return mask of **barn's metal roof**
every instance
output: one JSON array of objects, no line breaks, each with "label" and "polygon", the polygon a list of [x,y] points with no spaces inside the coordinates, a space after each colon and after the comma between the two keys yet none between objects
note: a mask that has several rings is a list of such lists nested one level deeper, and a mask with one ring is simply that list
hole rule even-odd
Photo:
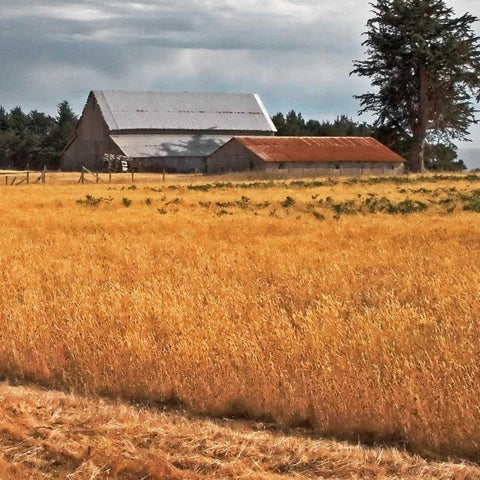
[{"label": "barn's metal roof", "polygon": [[105,90],[92,92],[103,114],[105,120],[110,130],[162,129],[167,130],[219,130],[272,132],[276,130],[259,96],[255,94],[182,93],[168,93],[129,91]]},{"label": "barn's metal roof", "polygon": [[354,162],[403,162],[404,159],[376,140],[370,137],[291,137],[254,136],[250,137],[234,137],[231,141],[238,141],[266,162],[293,162],[297,161],[326,162],[339,162],[343,161]]},{"label": "barn's metal roof", "polygon": [[125,155],[134,158],[156,157],[177,156],[199,157],[208,156],[229,140],[232,136],[210,135],[158,135],[146,134],[144,135],[111,135],[110,137]]}]

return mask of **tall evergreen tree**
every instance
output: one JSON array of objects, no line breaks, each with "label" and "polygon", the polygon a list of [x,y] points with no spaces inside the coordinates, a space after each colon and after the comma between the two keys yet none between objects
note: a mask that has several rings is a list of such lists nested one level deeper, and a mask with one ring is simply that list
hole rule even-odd
[{"label": "tall evergreen tree", "polygon": [[48,143],[52,150],[50,165],[51,168],[59,168],[60,164],[60,154],[66,145],[70,135],[74,128],[77,122],[77,116],[72,110],[68,101],[65,100],[57,105],[57,114],[55,118],[55,128],[49,138]]},{"label": "tall evergreen tree", "polygon": [[426,142],[448,144],[454,139],[467,139],[469,125],[476,123],[472,98],[480,99],[480,40],[474,33],[472,26],[478,19],[469,13],[456,18],[452,9],[446,6],[444,0],[377,0],[372,3],[373,16],[367,23],[366,39],[362,44],[367,47],[367,60],[355,61],[353,73],[370,78],[375,91],[357,96],[360,100],[361,112],[372,112],[376,117],[374,126],[401,137],[395,142],[407,145],[411,170],[416,171],[424,170],[424,154]]},{"label": "tall evergreen tree", "polygon": [[6,112],[4,107],[1,104],[0,106],[0,132],[4,131],[8,129],[8,116]]},{"label": "tall evergreen tree", "polygon": [[77,121],[77,116],[71,108],[69,103],[66,99],[57,105],[57,115],[55,118],[60,131],[61,131],[63,136],[66,137],[69,135],[75,126]]}]

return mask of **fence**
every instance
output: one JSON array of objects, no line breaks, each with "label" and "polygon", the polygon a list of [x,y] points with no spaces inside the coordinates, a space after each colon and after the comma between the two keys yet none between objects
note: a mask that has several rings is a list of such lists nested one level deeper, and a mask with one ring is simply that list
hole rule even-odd
[{"label": "fence", "polygon": [[[99,172],[94,172],[82,166],[80,176],[77,183],[81,183],[82,184],[86,182],[99,183],[101,179]],[[108,182],[111,183],[112,181],[112,170],[103,175],[108,175]],[[135,173],[132,169],[129,173],[131,177],[132,184],[134,181]]]},{"label": "fence", "polygon": [[[41,172],[37,172],[28,170],[22,171],[0,171],[0,180],[4,176],[4,182],[0,181],[0,183],[4,183],[5,185],[19,185],[25,183],[27,184],[32,183],[45,183],[47,171],[45,167]],[[34,176],[39,173],[38,177]]]},{"label": "fence", "polygon": [[7,186],[17,186],[31,184],[43,184],[47,183],[51,185],[85,184],[128,183],[151,181],[160,181],[165,182],[166,178],[165,171],[161,175],[134,171],[122,172],[104,172],[92,171],[85,167],[81,167],[80,172],[65,172],[43,169],[42,171],[24,170],[0,170],[0,187]]}]

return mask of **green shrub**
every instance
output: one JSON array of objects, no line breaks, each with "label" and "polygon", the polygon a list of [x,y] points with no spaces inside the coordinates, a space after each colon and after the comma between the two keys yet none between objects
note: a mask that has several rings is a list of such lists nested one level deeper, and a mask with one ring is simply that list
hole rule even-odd
[{"label": "green shrub", "polygon": [[187,189],[197,191],[202,191],[207,192],[213,187],[209,184],[201,184],[199,185],[189,185],[187,188]]},{"label": "green shrub", "polygon": [[379,198],[377,197],[369,197],[365,200],[365,204],[367,208],[367,210],[371,213],[383,212],[388,211],[392,208],[392,204],[387,197],[384,196]]},{"label": "green shrub", "polygon": [[91,195],[87,195],[86,194],[85,199],[80,199],[75,202],[79,204],[86,206],[90,206],[95,207],[104,199],[101,197],[95,197]]},{"label": "green shrub", "polygon": [[342,214],[346,214],[351,215],[355,214],[359,211],[358,210],[356,206],[355,201],[351,200],[343,202],[333,204],[332,207],[335,213],[334,218],[339,218]]},{"label": "green shrub", "polygon": [[289,196],[287,196],[285,200],[282,203],[281,201],[281,206],[285,208],[288,208],[294,205],[295,203],[295,199]]},{"label": "green shrub", "polygon": [[322,214],[318,212],[314,211],[312,213],[314,217],[318,220],[325,220],[325,216]]},{"label": "green shrub", "polygon": [[402,201],[397,204],[391,204],[391,206],[387,208],[387,213],[392,214],[407,214],[425,211],[429,208],[425,203],[415,200],[407,199]]},{"label": "green shrub", "polygon": [[464,205],[463,209],[466,211],[472,211],[478,213],[480,213],[480,190],[474,190],[471,196],[463,195],[461,197],[464,202]]}]

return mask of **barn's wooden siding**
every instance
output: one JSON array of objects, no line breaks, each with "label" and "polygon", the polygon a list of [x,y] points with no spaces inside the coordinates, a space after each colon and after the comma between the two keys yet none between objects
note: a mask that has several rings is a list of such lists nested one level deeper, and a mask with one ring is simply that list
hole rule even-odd
[{"label": "barn's wooden siding", "polygon": [[316,172],[321,175],[350,175],[373,174],[382,174],[389,173],[394,174],[403,173],[403,165],[390,162],[310,162],[262,162],[264,169],[269,172],[285,170],[295,172]]},{"label": "barn's wooden siding", "polygon": [[205,157],[169,156],[165,156],[163,157],[146,157],[137,159],[140,163],[142,171],[149,172],[161,172],[164,170],[169,173],[205,173]]},{"label": "barn's wooden siding", "polygon": [[221,173],[231,171],[236,171],[259,170],[264,169],[263,161],[256,155],[240,143],[232,141],[220,148],[206,159],[206,173]]},{"label": "barn's wooden siding", "polygon": [[103,167],[103,155],[106,153],[118,153],[113,151],[109,151],[109,131],[94,96],[90,95],[84,110],[82,117],[77,126],[75,139],[69,143],[62,156],[62,170],[71,171],[77,171],[83,166],[92,170],[101,170]]}]

